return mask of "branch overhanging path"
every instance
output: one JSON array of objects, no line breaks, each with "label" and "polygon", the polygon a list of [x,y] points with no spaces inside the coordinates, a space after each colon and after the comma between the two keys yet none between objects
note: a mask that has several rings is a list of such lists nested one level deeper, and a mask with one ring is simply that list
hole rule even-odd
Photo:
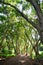
[{"label": "branch overhanging path", "polygon": [[10,6],[14,8],[14,10],[15,8],[17,12],[20,13],[23,18],[35,28],[38,29],[39,28],[37,24],[36,24],[32,21],[24,14],[22,13],[24,12],[22,12],[15,6],[9,3],[0,1],[0,3],[2,3]]},{"label": "branch overhanging path", "polygon": [[35,0],[25,0],[29,2],[33,5],[33,6],[37,14],[38,18],[39,18],[39,23],[43,23],[40,21],[40,19],[43,19],[43,15],[40,7],[36,2]]}]

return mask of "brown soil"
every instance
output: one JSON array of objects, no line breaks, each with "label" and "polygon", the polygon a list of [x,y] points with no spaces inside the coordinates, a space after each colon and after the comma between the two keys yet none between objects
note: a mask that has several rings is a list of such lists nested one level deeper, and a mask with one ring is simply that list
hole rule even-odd
[{"label": "brown soil", "polygon": [[29,57],[29,56],[22,55],[18,55],[14,57],[10,57],[6,59],[1,59],[0,61],[0,65],[43,65],[43,60],[37,61],[38,60],[34,60],[30,58]]}]

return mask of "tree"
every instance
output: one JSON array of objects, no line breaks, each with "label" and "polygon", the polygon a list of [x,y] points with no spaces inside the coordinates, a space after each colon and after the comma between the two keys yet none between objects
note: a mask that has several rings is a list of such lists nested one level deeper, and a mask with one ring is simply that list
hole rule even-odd
[{"label": "tree", "polygon": [[[43,4],[42,4],[43,2],[43,1],[39,0],[41,1],[37,0],[39,1],[35,0],[27,0],[27,2],[31,2],[30,3],[34,8],[38,17],[37,20],[38,22],[36,24],[31,20],[24,14],[23,15],[23,11],[22,13],[16,6],[10,4],[9,2],[1,1],[0,2],[1,3],[8,5],[9,5],[14,8],[17,10],[15,11],[18,11],[21,15],[23,17],[28,21],[26,22],[29,22],[33,27],[37,29],[38,33],[39,33],[41,42],[43,43],[43,13],[41,7],[41,5],[43,6]],[[40,7],[39,5],[40,3]],[[41,3],[41,2],[42,2],[42,3]]]},{"label": "tree", "polygon": [[28,54],[29,52],[30,56],[34,53],[32,52],[35,52],[36,57],[39,53],[39,48],[41,43],[43,43],[43,10],[42,5],[43,7],[43,1],[37,0],[39,1],[35,0],[26,0],[28,1],[24,0],[0,0],[0,49],[4,54],[6,50],[6,53],[8,50],[8,53],[12,53],[17,54],[26,52],[24,53]]}]

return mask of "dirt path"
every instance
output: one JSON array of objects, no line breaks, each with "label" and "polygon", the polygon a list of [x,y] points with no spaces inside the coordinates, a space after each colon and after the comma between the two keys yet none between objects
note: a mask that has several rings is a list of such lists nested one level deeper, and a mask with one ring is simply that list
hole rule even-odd
[{"label": "dirt path", "polygon": [[43,65],[43,64],[41,64],[43,61],[42,62],[38,62],[30,58],[28,57],[30,56],[21,55],[20,55],[13,57],[9,57],[8,59],[4,60],[0,60],[0,65]]}]

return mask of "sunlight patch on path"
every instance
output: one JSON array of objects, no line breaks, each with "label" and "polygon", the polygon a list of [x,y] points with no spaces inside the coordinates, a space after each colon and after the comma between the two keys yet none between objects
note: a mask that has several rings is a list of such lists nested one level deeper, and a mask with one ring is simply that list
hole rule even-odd
[{"label": "sunlight patch on path", "polygon": [[19,60],[19,62],[23,63],[27,61],[24,60]]}]

